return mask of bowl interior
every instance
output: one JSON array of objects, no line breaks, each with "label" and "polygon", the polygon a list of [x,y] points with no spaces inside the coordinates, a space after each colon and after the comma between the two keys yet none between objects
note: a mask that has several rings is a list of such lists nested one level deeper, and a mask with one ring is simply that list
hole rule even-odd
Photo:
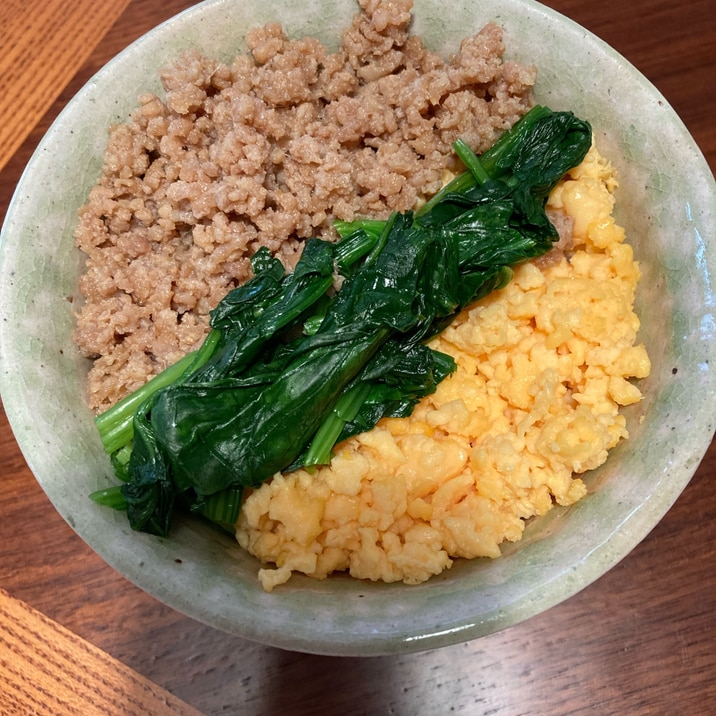
[{"label": "bowl interior", "polygon": [[602,150],[619,169],[618,220],[626,228],[643,273],[638,300],[643,339],[653,360],[652,375],[643,382],[644,402],[627,411],[631,439],[617,447],[608,462],[587,479],[591,495],[570,509],[558,509],[528,526],[522,543],[509,546],[500,560],[460,562],[441,576],[417,587],[368,584],[341,577],[319,582],[297,577],[270,595],[263,592],[256,577],[257,563],[225,535],[200,522],[180,522],[171,541],[131,532],[124,516],[95,506],[86,495],[109,482],[111,470],[82,397],[87,365],[69,340],[82,261],[71,236],[77,213],[100,168],[109,125],[128,116],[140,91],[160,91],[157,69],[189,46],[226,61],[243,49],[246,30],[260,23],[279,19],[292,36],[311,35],[337,46],[336,28],[346,27],[358,6],[351,0],[323,0],[296,5],[290,0],[257,1],[208,0],[154,30],[103,68],[64,110],[41,143],[17,189],[0,239],[0,387],[5,408],[27,462],[51,501],[77,533],[111,565],[160,600],[198,620],[243,637],[286,648],[326,654],[371,655],[434,648],[494,632],[556,604],[592,582],[624,556],[654,527],[688,482],[713,436],[715,303],[711,278],[716,274],[715,189],[713,175],[684,126],[656,89],[619,55],[578,25],[530,0],[489,0],[455,3],[447,15],[440,0],[415,0],[414,27],[432,48],[450,54],[463,35],[493,20],[506,27],[507,56],[539,67],[537,99],[555,109],[569,109],[592,122]]}]

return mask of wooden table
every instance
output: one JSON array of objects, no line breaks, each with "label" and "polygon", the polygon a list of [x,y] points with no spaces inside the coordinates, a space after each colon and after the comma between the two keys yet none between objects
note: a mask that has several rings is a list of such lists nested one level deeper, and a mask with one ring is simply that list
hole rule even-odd
[{"label": "wooden table", "polygon": [[[285,652],[240,640],[197,623],[156,602],[110,568],[81,541],[50,505],[27,467],[0,410],[0,588],[6,590],[0,610],[0,672],[8,667],[7,630],[28,623],[42,640],[48,634],[82,647],[101,678],[103,671],[125,674],[133,699],[137,689],[149,689],[143,713],[190,713],[162,689],[206,714],[451,714],[680,714],[687,716],[716,713],[716,442],[712,446],[689,486],[660,524],[628,557],[600,580],[558,607],[513,628],[466,644],[408,656],[366,659],[318,657]],[[24,32],[39,36],[31,54],[53,76],[41,83],[37,65],[24,69],[18,57],[0,75],[0,95],[15,90],[25,103],[21,122],[4,114],[0,148],[9,158],[0,174],[0,222],[25,164],[47,127],[69,99],[96,70],[141,33],[193,3],[186,0],[2,0],[0,50],[7,60]],[[664,93],[694,135],[713,169],[716,165],[716,24],[713,0],[674,3],[663,0],[549,0],[548,4],[595,32],[625,55]],[[42,682],[26,684],[40,713],[63,715]],[[106,704],[102,713],[142,713],[124,709],[120,699]],[[0,713],[13,713],[6,704],[8,685],[0,680]],[[79,686],[76,714],[93,714]],[[48,679],[58,678],[51,664],[43,664]],[[98,688],[116,689],[111,681],[100,679]],[[76,670],[92,669],[79,660]],[[35,645],[25,642],[30,657]]]}]

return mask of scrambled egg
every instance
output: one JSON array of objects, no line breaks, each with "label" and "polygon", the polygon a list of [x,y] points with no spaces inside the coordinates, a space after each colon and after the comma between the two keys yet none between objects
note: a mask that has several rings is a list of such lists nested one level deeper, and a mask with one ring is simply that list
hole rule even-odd
[{"label": "scrambled egg", "polygon": [[312,473],[301,470],[274,478],[247,496],[237,526],[238,543],[267,565],[258,574],[267,592],[288,580],[294,571],[320,579],[336,571],[347,571],[355,578],[417,584],[450,567],[455,558],[499,557],[501,542],[520,540],[526,520],[549,512],[554,504],[571,505],[588,492],[579,475],[604,463],[611,448],[628,435],[620,407],[638,402],[643,396],[630,379],[647,377],[651,365],[644,347],[636,342],[639,321],[632,307],[640,271],[622,230],[612,218],[616,181],[614,169],[593,147],[583,162],[553,190],[547,206],[551,212],[563,212],[573,226],[572,247],[549,260],[520,265],[510,284],[465,312],[431,344],[455,358],[459,369],[417,406],[411,418],[382,420],[375,429],[339,444],[331,464]]}]

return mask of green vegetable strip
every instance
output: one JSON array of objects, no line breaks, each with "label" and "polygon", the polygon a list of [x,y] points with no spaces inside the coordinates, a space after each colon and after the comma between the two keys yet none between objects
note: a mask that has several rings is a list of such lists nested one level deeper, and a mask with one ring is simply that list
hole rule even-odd
[{"label": "green vegetable strip", "polygon": [[[467,169],[415,213],[393,214],[388,221],[364,219],[336,224],[342,239],[335,245],[315,239],[308,241],[292,275],[263,249],[253,257],[254,278],[230,293],[211,314],[212,332],[202,348],[97,419],[97,426],[123,485],[91,495],[97,502],[126,510],[132,528],[167,535],[176,501],[229,529],[236,522],[243,486],[256,486],[279,471],[327,463],[336,442],[373,427],[383,416],[408,416],[418,400],[430,393],[455,368],[452,359],[429,349],[424,342],[447,326],[464,307],[506,284],[512,274],[510,266],[548,251],[557,235],[544,210],[548,192],[567,171],[581,162],[591,144],[591,127],[571,114],[536,106],[479,158],[460,140],[454,147]],[[332,294],[335,268],[345,277],[340,291]]]},{"label": "green vegetable strip", "polygon": [[456,153],[473,177],[476,184],[483,184],[489,181],[490,177],[479,159],[470,148],[461,138],[454,142],[453,147]]},{"label": "green vegetable strip", "polygon": [[114,486],[96,491],[91,494],[93,501],[100,505],[121,511],[127,509],[127,503],[119,485]]},{"label": "green vegetable strip", "polygon": [[347,423],[354,420],[371,392],[371,385],[367,383],[357,383],[343,394],[334,408],[318,429],[302,462],[305,467],[313,467],[325,464],[330,461],[333,448],[344,429]]},{"label": "green vegetable strip", "polygon": [[240,487],[231,487],[220,491],[212,495],[197,509],[198,513],[230,532],[233,531],[234,527],[239,515],[243,489]]},{"label": "green vegetable strip", "polygon": [[[340,235],[344,238],[334,246],[334,255],[336,264],[339,272],[344,274],[349,271],[367,255],[372,251],[380,236],[381,230],[374,232],[362,229],[356,231],[352,231],[345,235]],[[380,223],[382,228],[383,222],[376,222],[376,224]]]},{"label": "green vegetable strip", "polygon": [[380,236],[385,225],[385,220],[369,219],[358,219],[351,222],[339,220],[334,223],[334,226],[341,237],[346,237],[356,231],[361,231],[377,240]]}]

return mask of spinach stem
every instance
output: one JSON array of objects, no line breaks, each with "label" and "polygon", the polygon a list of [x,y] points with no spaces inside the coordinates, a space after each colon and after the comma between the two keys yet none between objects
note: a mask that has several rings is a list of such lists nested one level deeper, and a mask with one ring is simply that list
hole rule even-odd
[{"label": "spinach stem", "polygon": [[481,185],[488,181],[490,177],[477,156],[463,139],[459,139],[454,142],[453,147],[456,153],[475,179],[476,184]]},{"label": "spinach stem", "polygon": [[476,186],[475,178],[471,172],[466,171],[459,174],[444,186],[415,212],[415,216],[419,217],[428,213],[448,195],[453,193],[458,194],[463,194],[468,190]]},{"label": "spinach stem", "polygon": [[133,418],[139,406],[149,397],[166,386],[180,381],[203,365],[212,355],[221,336],[221,331],[212,330],[198,350],[188,354],[150,380],[138,390],[123,399],[95,419],[95,424],[100,434],[105,451],[110,455],[128,443],[133,438]]},{"label": "spinach stem", "polygon": [[361,218],[350,221],[340,220],[334,221],[334,227],[340,236],[347,239],[352,233],[361,230],[375,239],[379,238],[385,224],[385,220],[375,219]]},{"label": "spinach stem", "polygon": [[396,212],[393,212],[383,227],[380,235],[376,243],[367,257],[365,264],[367,266],[371,264],[382,251],[387,241],[394,224],[398,216]]},{"label": "spinach stem", "polygon": [[115,485],[108,488],[97,490],[88,496],[97,504],[111,508],[120,511],[126,510],[127,504],[120,485]]},{"label": "spinach stem", "polygon": [[233,486],[224,489],[207,497],[205,501],[198,510],[203,516],[221,527],[231,533],[235,533],[235,525],[238,519],[241,505],[243,489],[239,486]]},{"label": "spinach stem", "polygon": [[[352,267],[372,251],[382,232],[385,222],[377,220],[368,220],[353,222],[336,222],[342,224],[342,228],[347,233],[343,233],[337,226],[337,230],[342,238],[335,246],[335,261],[339,269],[343,271]],[[372,224],[368,228],[366,224]]]},{"label": "spinach stem", "polygon": [[305,456],[304,465],[310,467],[328,464],[331,458],[332,450],[346,423],[354,419],[370,392],[371,386],[364,382],[359,382],[343,394],[334,408],[321,425],[314,437]]}]

